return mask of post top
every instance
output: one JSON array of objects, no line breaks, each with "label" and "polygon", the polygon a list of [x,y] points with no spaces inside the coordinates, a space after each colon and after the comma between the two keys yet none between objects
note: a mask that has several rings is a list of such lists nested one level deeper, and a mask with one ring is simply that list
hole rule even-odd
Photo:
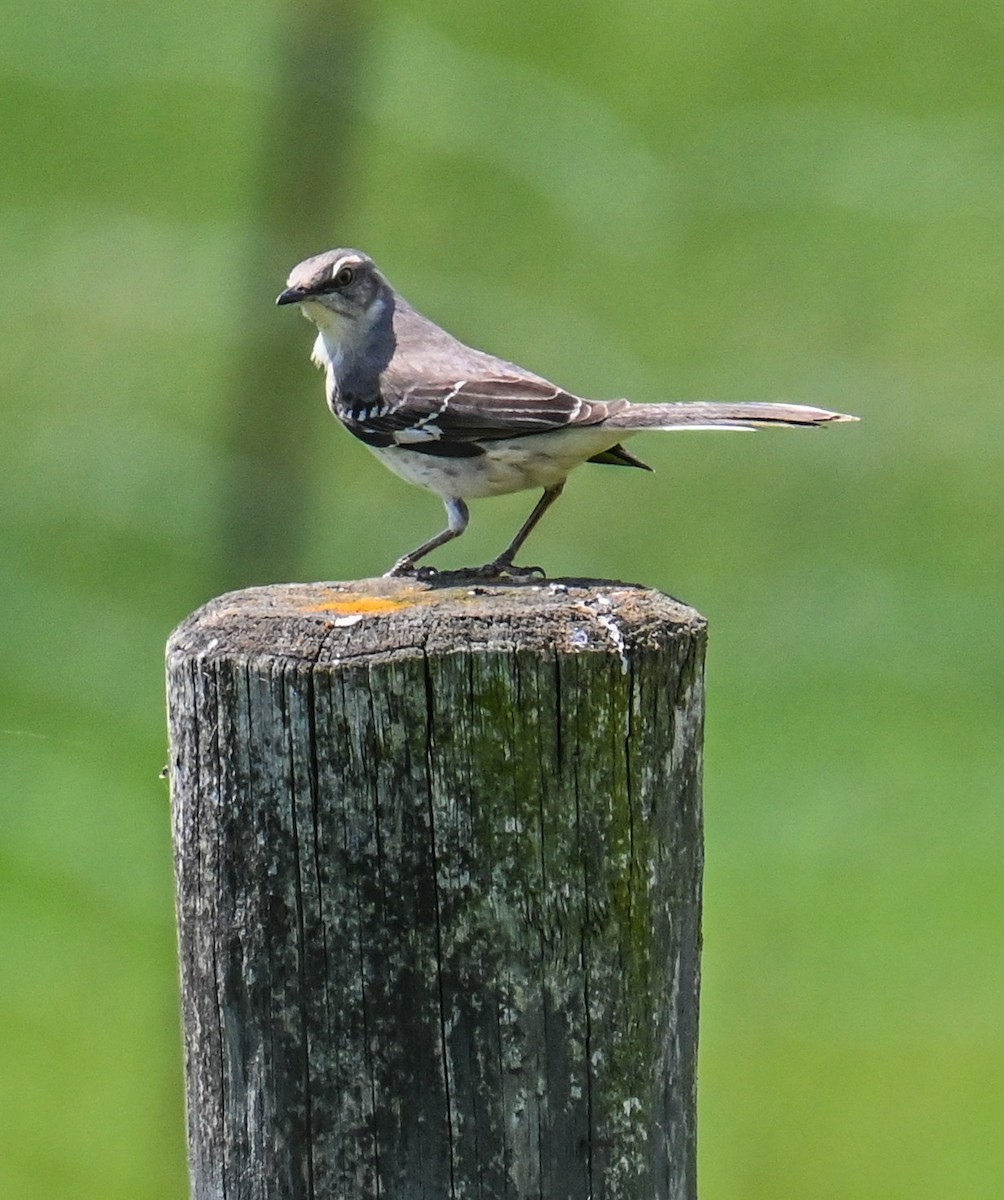
[{"label": "post top", "polygon": [[483,581],[442,576],[428,581],[411,578],[379,578],[339,582],[270,585],[231,592],[210,601],[177,626],[168,643],[168,657],[239,658],[316,665],[353,659],[382,659],[465,649],[504,650],[549,650],[556,653],[602,652],[619,654],[624,664],[631,649],[664,644],[668,639],[703,637],[705,619],[695,610],[654,589],[621,582],[577,579]]}]

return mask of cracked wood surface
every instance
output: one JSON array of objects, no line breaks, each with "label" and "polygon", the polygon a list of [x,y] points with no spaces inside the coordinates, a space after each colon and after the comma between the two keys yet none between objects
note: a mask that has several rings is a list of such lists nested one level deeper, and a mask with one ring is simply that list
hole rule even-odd
[{"label": "cracked wood surface", "polygon": [[251,589],[217,598],[180,625],[167,645],[171,767],[191,1165],[194,1200],[460,1200],[691,1200],[695,1195],[695,1091],[702,851],[700,779],[705,627],[699,614],[650,589],[593,580],[478,585],[444,577],[432,584],[403,578]]}]

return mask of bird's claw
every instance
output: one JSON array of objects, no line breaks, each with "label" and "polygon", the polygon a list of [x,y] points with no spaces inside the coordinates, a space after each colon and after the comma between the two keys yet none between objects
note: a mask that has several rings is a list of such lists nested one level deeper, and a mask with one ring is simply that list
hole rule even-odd
[{"label": "bird's claw", "polygon": [[494,560],[494,561],[472,569],[470,573],[479,579],[499,579],[507,577],[516,578],[526,578],[534,576],[546,578],[546,573],[542,567],[536,566],[518,566],[511,562],[503,560]]},{"label": "bird's claw", "polygon": [[431,566],[418,566],[412,563],[404,562],[397,563],[385,574],[383,578],[412,578],[422,582],[429,582],[436,579],[473,579],[490,581],[508,578],[518,579],[534,577],[546,578],[546,571],[540,566],[520,566],[505,560],[495,560],[484,565],[448,571],[442,571]]},{"label": "bird's claw", "polygon": [[383,578],[402,578],[407,577],[414,578],[420,581],[428,581],[437,577],[440,573],[436,568],[427,565],[419,566],[407,561],[402,561],[397,563],[388,571],[384,574]]}]

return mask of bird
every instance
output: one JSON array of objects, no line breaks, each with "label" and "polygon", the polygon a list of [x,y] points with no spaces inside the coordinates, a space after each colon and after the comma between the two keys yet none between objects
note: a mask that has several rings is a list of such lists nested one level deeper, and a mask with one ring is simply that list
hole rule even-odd
[{"label": "bird", "polygon": [[275,304],[296,306],[318,328],[311,361],[325,373],[327,403],[333,415],[399,477],[441,496],[447,515],[448,527],[397,559],[386,575],[435,575],[434,568],[417,566],[426,556],[461,535],[469,524],[468,500],[540,488],[542,495],[508,546],[493,561],[469,571],[485,579],[543,574],[542,568],[519,566],[513,561],[533,529],[560,495],[570,472],[585,462],[652,469],[625,449],[623,440],[644,431],[691,429],[753,429],[776,426],[813,427],[857,420],[855,416],[802,405],[759,402],[711,402],[633,403],[626,399],[590,400],[579,396],[518,365],[463,343],[410,305],[393,287],[371,258],[357,249],[339,248],[308,257],[293,267]]}]

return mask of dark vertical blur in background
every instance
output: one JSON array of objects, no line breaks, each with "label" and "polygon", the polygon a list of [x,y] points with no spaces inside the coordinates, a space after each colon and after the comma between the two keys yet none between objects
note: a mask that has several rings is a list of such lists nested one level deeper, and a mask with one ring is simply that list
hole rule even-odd
[{"label": "dark vertical blur in background", "polygon": [[[271,303],[293,261],[336,244],[367,249],[411,300],[460,335],[596,397],[791,399],[860,413],[862,425],[815,434],[651,436],[631,444],[657,475],[583,468],[533,540],[533,557],[552,571],[638,579],[693,602],[710,618],[705,982],[701,1058],[701,1160],[704,1200],[997,1198],[1004,1173],[1002,858],[1002,381],[1004,377],[1004,21],[996,3],[661,3],[355,4],[37,2],[9,16],[0,48],[4,430],[0,456],[0,1194],[11,1200],[179,1200],[186,1191],[167,800],[161,654],[170,627],[220,588],[279,580],[367,576],[440,527],[440,502],[393,479],[326,415],[305,322]],[[438,562],[482,561],[502,546],[534,499],[524,495],[475,506],[472,530]]]}]

